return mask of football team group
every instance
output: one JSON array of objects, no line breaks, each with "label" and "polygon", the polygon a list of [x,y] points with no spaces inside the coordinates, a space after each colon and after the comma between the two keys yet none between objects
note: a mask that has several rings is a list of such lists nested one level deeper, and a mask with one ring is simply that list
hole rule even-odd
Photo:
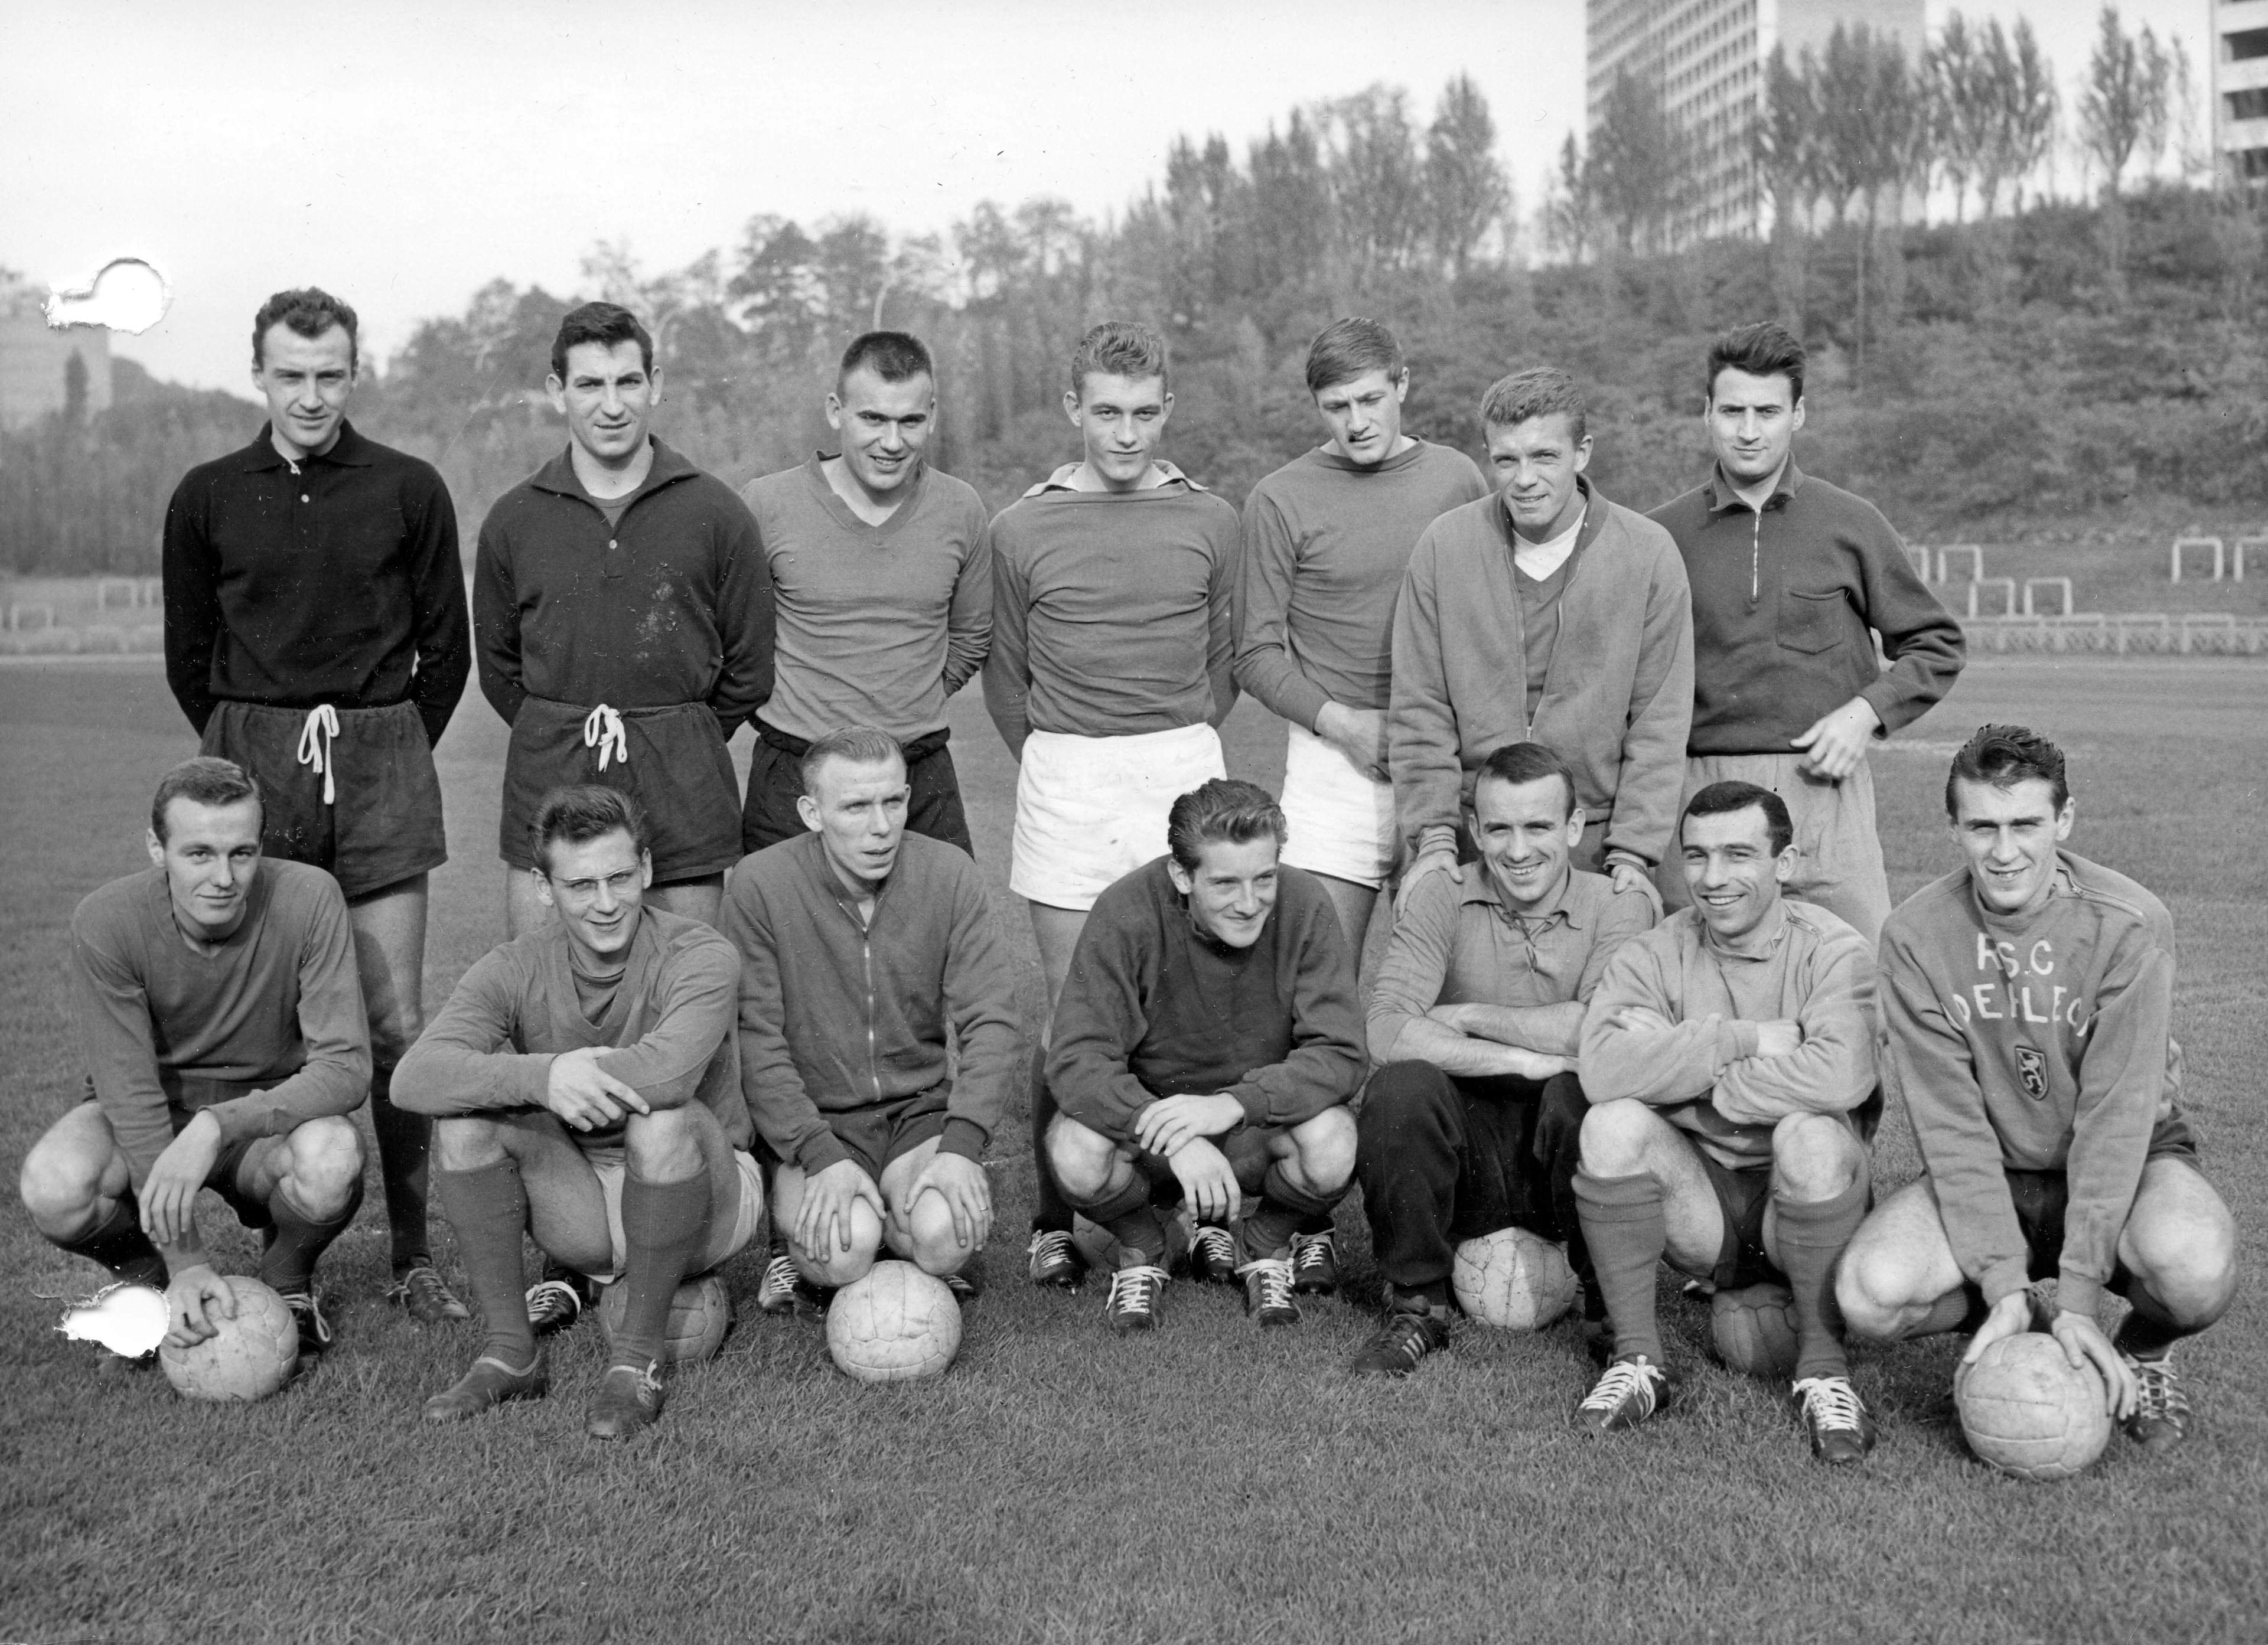
[{"label": "football team group", "polygon": [[[1876,1428],[1849,1378],[1849,1340],[2048,1331],[2143,1445],[2179,1442],[2190,1411],[2169,1350],[2221,1315],[2235,1289],[2235,1230],[2183,1111],[2171,920],[2147,889],[2068,849],[2075,813],[2060,751],[2023,727],[1984,726],[1945,776],[1950,870],[1893,912],[1876,833],[1867,749],[1940,700],[1963,664],[1963,639],[1874,507],[1797,468],[1805,351],[1772,324],[1729,331],[1694,366],[1715,462],[1700,486],[1645,516],[1599,494],[1580,387],[1550,368],[1505,376],[1478,408],[1492,484],[1464,454],[1401,431],[1410,373],[1387,327],[1347,318],[1314,338],[1305,374],[1325,440],[1258,482],[1240,512],[1157,454],[1174,407],[1164,341],[1138,323],[1097,325],[1072,355],[1064,406],[1084,451],[997,515],[924,459],[937,421],[934,364],[917,338],[877,330],[850,342],[824,408],[840,448],[733,491],[651,434],[663,383],[638,319],[600,302],[563,318],[545,386],[570,441],[482,522],[468,607],[452,502],[432,466],[364,438],[344,417],[358,366],[354,312],[312,288],[277,294],[255,318],[252,363],[270,419],[249,445],[189,472],[171,502],[163,544],[167,678],[202,745],[157,787],[144,871],[98,888],[76,910],[70,965],[86,1085],[24,1162],[22,1199],[47,1239],[169,1296],[172,1342],[201,1341],[235,1305],[201,1245],[194,1203],[210,1186],[266,1242],[258,1273],[298,1316],[303,1356],[329,1343],[313,1268],[361,1204],[366,1096],[392,1236],[393,1301],[426,1324],[469,1318],[429,1254],[428,1188],[448,1222],[483,1337],[467,1372],[423,1409],[449,1422],[548,1389],[547,1336],[621,1287],[588,1432],[620,1439],[657,1421],[674,1295],[762,1236],[762,1310],[809,1312],[889,1252],[975,1298],[997,1213],[983,1159],[1025,1078],[1038,1185],[1027,1277],[1074,1288],[1099,1264],[1113,1330],[1156,1330],[1173,1278],[1237,1285],[1258,1325],[1287,1326],[1339,1282],[1335,1208],[1359,1183],[1384,1307],[1351,1371],[1401,1377],[1451,1346],[1457,1245],[1510,1227],[1565,1246],[1596,1377],[1566,1392],[1576,1427],[1602,1435],[1643,1424],[1675,1388],[1655,1310],[1660,1263],[1703,1290],[1784,1286],[1795,1341],[1792,1403],[1815,1456],[1862,1462]],[[472,671],[512,733],[501,779],[505,932],[428,1024],[421,1003],[430,872],[446,859],[435,748]],[[1008,883],[1027,906],[1047,1003],[1034,1024],[977,869],[948,741],[946,700],[975,677],[1019,769]],[[1243,690],[1287,722],[1282,794],[1226,775],[1218,729]],[[1877,1199],[1869,1145],[1887,1099],[1911,1114],[1926,1175]],[[744,793],[726,745],[744,722],[755,738]],[[1391,926],[1366,988],[1361,961],[1373,914]],[[529,1288],[523,1237],[549,1259]]]}]

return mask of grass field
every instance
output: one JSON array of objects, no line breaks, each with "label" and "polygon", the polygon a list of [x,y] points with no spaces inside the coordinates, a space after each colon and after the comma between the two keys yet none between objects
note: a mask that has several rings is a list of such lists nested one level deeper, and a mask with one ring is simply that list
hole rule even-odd
[{"label": "grass field", "polygon": [[[1375,1288],[1355,1202],[1341,1210],[1355,1280],[1293,1331],[1257,1335],[1230,1294],[1172,1288],[1167,1328],[1150,1340],[1110,1340],[1095,1292],[1040,1296],[1017,1278],[1032,1176],[1019,1123],[994,1144],[1003,1230],[952,1373],[910,1390],[861,1390],[831,1369],[818,1326],[755,1315],[755,1257],[726,1269],[745,1318],[715,1362],[677,1376],[661,1428],[622,1449],[583,1438],[582,1401],[598,1366],[597,1332],[586,1326],[554,1347],[555,1397],[456,1430],[424,1428],[417,1404],[462,1369],[470,1328],[423,1333],[384,1307],[386,1244],[377,1195],[324,1264],[339,1343],[318,1371],[275,1401],[234,1410],[186,1406],[152,1373],[104,1374],[49,1327],[96,1271],[40,1242],[11,1201],[0,1212],[0,1361],[8,1385],[0,1432],[0,1641],[229,1640],[1424,1641],[2249,1641],[2268,1635],[2268,1328],[2249,1288],[2223,1325],[2182,1352],[2200,1421],[2185,1450],[2146,1461],[2121,1439],[2090,1476],[2057,1487],[2016,1485],[1968,1459],[1950,1414],[1950,1340],[1859,1354],[1855,1379],[1882,1420],[1882,1445],[1863,1474],[1815,1467],[1778,1392],[1706,1362],[1706,1313],[1664,1293],[1672,1348],[1690,1372],[1680,1404],[1646,1429],[1602,1443],[1575,1439],[1565,1421],[1590,1375],[1571,1326],[1522,1340],[1471,1329],[1407,1384],[1353,1383],[1342,1368],[1371,1325]],[[1937,811],[1946,756],[1981,721],[2021,718],[2066,741],[2080,809],[2075,848],[2140,878],[2167,898],[2183,942],[2177,1020],[2211,1172],[2233,1201],[2248,1254],[2268,1231],[2268,1123],[2260,1113],[2268,907],[2268,668],[2257,664],[1987,660],[1974,665],[1948,703],[1876,760],[1883,835],[1899,895],[1951,864]],[[77,1089],[63,970],[70,909],[96,883],[142,866],[142,814],[157,775],[193,748],[154,664],[114,660],[0,668],[7,940],[0,951],[0,1151],[11,1168]],[[494,827],[504,731],[475,696],[440,747],[454,860],[435,876],[428,1010],[501,929]],[[1028,928],[1004,886],[1013,771],[971,692],[954,703],[955,748],[983,862],[1037,1005]],[[1230,722],[1231,770],[1271,782],[1280,775],[1280,731],[1249,703]],[[210,1197],[202,1218],[225,1270],[249,1270],[252,1243]],[[1911,1135],[1894,1115],[1879,1143],[1885,1186],[1914,1174]]]}]

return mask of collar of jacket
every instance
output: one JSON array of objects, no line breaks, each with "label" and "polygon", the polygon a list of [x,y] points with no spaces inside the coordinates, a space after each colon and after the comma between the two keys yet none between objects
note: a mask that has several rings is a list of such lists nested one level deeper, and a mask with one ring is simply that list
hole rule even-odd
[{"label": "collar of jacket", "polygon": [[[359,435],[349,420],[342,419],[336,440],[328,451],[303,459],[304,463],[327,462],[347,466],[369,466],[375,461],[368,441]],[[239,466],[243,472],[261,472],[291,466],[272,442],[272,422],[263,422],[254,440],[239,453]]]},{"label": "collar of jacket", "polygon": [[[1747,506],[1723,473],[1720,465],[1712,464],[1710,478],[1705,483],[1705,503],[1709,513],[1713,516],[1737,507],[1743,508]],[[1791,452],[1771,493],[1765,500],[1764,509],[1783,505],[1800,490],[1804,478]]]},{"label": "collar of jacket", "polygon": [[[655,437],[650,437],[653,457],[647,476],[637,490],[619,501],[627,502],[672,483],[699,474],[699,468]],[[580,500],[589,500],[589,495],[577,477],[572,466],[571,445],[544,465],[528,481],[534,488]]]}]

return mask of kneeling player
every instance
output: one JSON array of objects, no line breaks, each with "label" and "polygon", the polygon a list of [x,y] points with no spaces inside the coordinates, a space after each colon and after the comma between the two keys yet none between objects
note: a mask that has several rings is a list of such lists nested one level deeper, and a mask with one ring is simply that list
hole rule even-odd
[{"label": "kneeling player", "polygon": [[[1905,1096],[1927,1174],[1888,1200],[1862,1227],[1845,1256],[1837,1295],[1852,1331],[1884,1339],[1975,1328],[1964,1363],[2000,1337],[2034,1328],[2029,1280],[2059,1279],[2051,1330],[2074,1365],[2093,1362],[2129,1435],[2152,1449],[2182,1440],[2190,1408],[2169,1361],[2172,1344],[2219,1319],[2235,1292],[2235,1228],[2229,1210],[2198,1171],[2197,1144],[2180,1107],[2182,1056],[2169,1031],[2176,970],[2173,925],[2164,904],[2134,881],[2061,848],[2074,822],[2061,751],[2023,727],[1984,726],[1955,758],[1947,783],[1948,813],[1968,863],[1916,893],[1885,924],[1881,956],[1888,1081]],[[2132,1304],[2114,1338],[2105,1339],[2095,1318],[2105,1288]]]},{"label": "kneeling player", "polygon": [[435,1181],[487,1333],[469,1371],[424,1405],[427,1420],[446,1423],[548,1389],[548,1353],[537,1345],[522,1295],[521,1234],[569,1269],[626,1287],[626,1306],[609,1364],[591,1399],[585,1428],[596,1438],[622,1439],[657,1421],[664,1400],[659,1370],[672,1300],[683,1278],[707,1271],[744,1246],[762,1220],[762,1194],[733,1032],[739,964],[729,943],[703,921],[643,905],[652,872],[645,819],[636,800],[616,789],[590,785],[557,789],[542,797],[530,831],[538,896],[557,920],[493,950],[473,966],[401,1067],[409,1099],[437,1116]]},{"label": "kneeling player", "polygon": [[175,1346],[202,1340],[235,1311],[232,1293],[205,1259],[193,1210],[199,1189],[211,1186],[265,1242],[258,1278],[279,1293],[298,1318],[302,1355],[320,1351],[331,1340],[311,1284],[315,1259],[351,1219],[361,1200],[362,1149],[349,1114],[362,1103],[371,1078],[369,1040],[346,906],[335,881],[319,868],[261,857],[262,799],[249,776],[232,761],[202,756],[173,768],[153,799],[146,846],[154,868],[108,883],[81,901],[71,921],[74,1010],[86,1061],[86,1098],[35,1142],[21,1170],[21,1194],[38,1230],[56,1245],[99,1261],[119,1280],[167,1289]]},{"label": "kneeling player", "polygon": [[[1152,1186],[1172,1178],[1200,1225],[1193,1260],[1243,1275],[1248,1311],[1263,1326],[1297,1322],[1292,1239],[1307,1217],[1327,1223],[1353,1176],[1357,1137],[1349,1103],[1364,1071],[1352,959],[1328,893],[1315,876],[1278,863],[1286,830],[1282,811],[1265,791],[1244,781],[1215,778],[1174,801],[1168,818],[1169,852],[1103,891],[1079,938],[1057,1012],[1046,1072],[1061,1109],[1048,1135],[1049,1156],[1067,1199],[1116,1237],[1121,1252],[1106,1311],[1118,1331],[1154,1327],[1167,1250]],[[1259,1201],[1248,1220],[1238,1221],[1247,1195]]]},{"label": "kneeling player", "polygon": [[1874,1421],[1852,1388],[1830,1296],[1835,1263],[1867,1212],[1871,1173],[1863,1135],[1879,1108],[1873,1043],[1874,966],[1862,937],[1832,914],[1781,895],[1796,862],[1790,817],[1780,797],[1756,785],[1731,781],[1705,786],[1689,801],[1678,833],[1683,870],[1694,902],[1619,951],[1587,1011],[1580,1055],[1584,1085],[1594,1105],[1583,1122],[1574,1193],[1615,1334],[1614,1361],[1573,1415],[1577,1428],[1597,1434],[1631,1426],[1653,1414],[1667,1388],[1655,1307],[1656,1263],[1665,1256],[1676,1268],[1727,1289],[1783,1278],[1793,1294],[1799,1349],[1793,1390],[1815,1456],[1832,1464],[1860,1463],[1874,1443]]}]

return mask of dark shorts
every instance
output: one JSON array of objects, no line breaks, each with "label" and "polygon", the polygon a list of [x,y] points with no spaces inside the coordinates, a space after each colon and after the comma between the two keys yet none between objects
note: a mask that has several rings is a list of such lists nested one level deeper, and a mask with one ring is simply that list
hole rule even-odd
[{"label": "dark shorts", "polygon": [[1706,1170],[1726,1224],[1723,1247],[1708,1278],[1720,1289],[1735,1289],[1784,1278],[1764,1248],[1764,1222],[1771,1202],[1772,1173],[1769,1166],[1737,1171],[1723,1165],[1705,1150],[1697,1147],[1696,1152]]},{"label": "dark shorts", "polygon": [[645,811],[651,831],[654,884],[665,885],[724,873],[740,858],[739,792],[729,754],[713,712],[700,702],[620,711],[628,757],[609,757],[600,770],[601,750],[585,744],[587,709],[530,696],[525,700],[512,727],[506,759],[499,831],[500,856],[516,870],[534,867],[528,833],[544,795],[557,786],[592,783],[613,788],[636,797]]},{"label": "dark shorts", "polygon": [[929,1141],[941,1135],[946,1123],[949,1085],[942,1084],[897,1100],[854,1110],[829,1112],[823,1114],[831,1132],[878,1186],[887,1165]]},{"label": "dark shorts", "polygon": [[[2008,1169],[2005,1173],[2017,1219],[2028,1249],[2029,1279],[2037,1281],[2053,1277],[2059,1272],[2069,1196],[2067,1175],[2064,1171],[2032,1171]],[[2177,1111],[2156,1123],[2145,1161],[2170,1157],[2195,1166],[2200,1158],[2197,1140],[2185,1115]],[[2114,1289],[2126,1274],[2122,1264],[2113,1276]]]},{"label": "dark shorts", "polygon": [[[795,804],[803,793],[800,762],[810,744],[758,722],[740,828],[740,849],[751,853],[806,833]],[[960,848],[973,856],[973,846],[945,730],[903,743],[910,789],[906,826],[910,831]]]},{"label": "dark shorts", "polygon": [[268,855],[316,866],[331,873],[349,900],[368,894],[438,867],[447,859],[441,793],[421,716],[410,702],[372,709],[336,709],[338,733],[328,740],[332,799],[325,802],[326,775],[299,759],[308,711],[224,701],[217,704],[203,734],[199,753],[234,760],[261,786],[263,816],[262,850]]},{"label": "dark shorts", "polygon": [[[230,1207],[244,1227],[261,1230],[270,1225],[273,1219],[265,1203],[240,1193],[237,1183],[244,1164],[254,1150],[271,1139],[263,1135],[223,1140],[203,1186],[218,1194]],[[168,1115],[173,1135],[178,1137],[194,1115],[191,1110],[170,1105]],[[97,1101],[90,1091],[83,1100],[92,1105]]]}]

